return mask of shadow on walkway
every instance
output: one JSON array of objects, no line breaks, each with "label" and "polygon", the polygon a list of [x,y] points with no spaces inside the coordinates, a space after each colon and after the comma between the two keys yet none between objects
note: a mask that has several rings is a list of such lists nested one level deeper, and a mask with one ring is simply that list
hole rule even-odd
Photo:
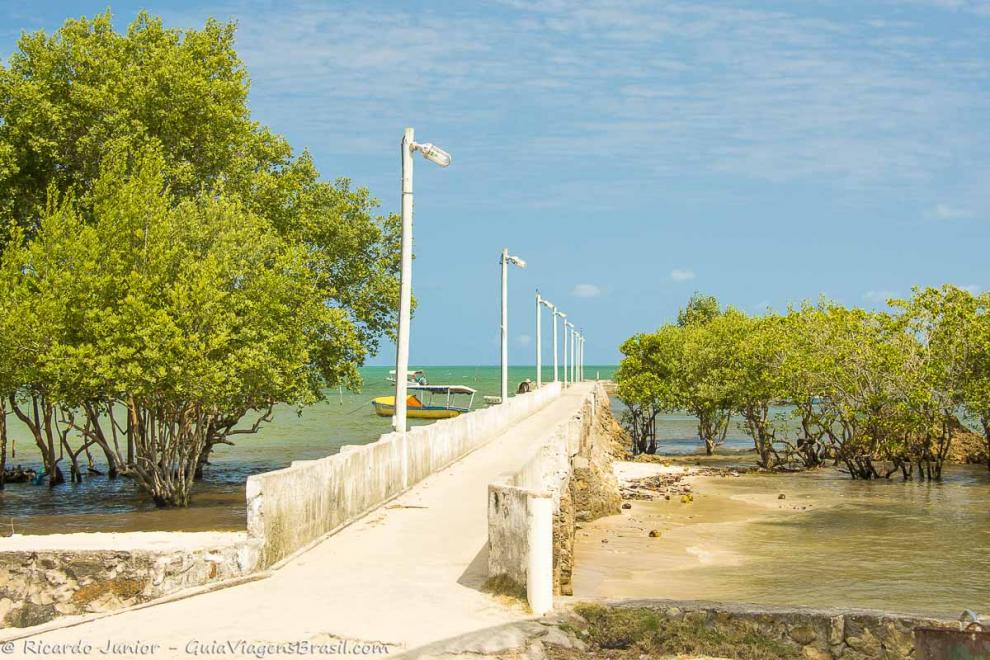
[{"label": "shadow on walkway", "polygon": [[488,578],[488,563],[489,553],[488,542],[486,541],[470,563],[459,577],[457,583],[463,586],[473,589],[477,591],[481,591],[484,584]]}]

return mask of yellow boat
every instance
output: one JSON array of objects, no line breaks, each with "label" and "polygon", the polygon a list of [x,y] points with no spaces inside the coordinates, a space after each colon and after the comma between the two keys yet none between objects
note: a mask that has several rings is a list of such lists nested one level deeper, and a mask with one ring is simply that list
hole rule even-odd
[{"label": "yellow boat", "polygon": [[[462,413],[470,411],[476,390],[465,386],[437,385],[410,385],[406,390],[414,392],[407,397],[407,417],[425,419],[442,419],[455,417]],[[394,396],[383,396],[372,399],[372,405],[377,416],[390,417],[395,414]],[[466,395],[470,397],[466,407],[453,405],[453,398],[457,395]],[[435,398],[437,394],[446,396],[445,403],[441,405],[434,405]],[[420,394],[429,396],[425,404]]]}]

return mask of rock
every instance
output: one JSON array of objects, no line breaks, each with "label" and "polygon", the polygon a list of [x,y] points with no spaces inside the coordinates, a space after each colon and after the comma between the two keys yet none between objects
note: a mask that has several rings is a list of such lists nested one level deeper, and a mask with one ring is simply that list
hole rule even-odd
[{"label": "rock", "polygon": [[821,650],[812,646],[805,646],[802,650],[802,657],[807,660],[832,660],[832,654]]},{"label": "rock", "polygon": [[78,609],[74,603],[70,602],[61,602],[54,605],[54,607],[56,612],[63,615],[69,615],[78,613]]},{"label": "rock", "polygon": [[539,641],[533,641],[527,648],[525,653],[522,657],[526,660],[544,660],[548,657],[545,651],[543,644]]},{"label": "rock", "polygon": [[569,635],[559,628],[555,626],[548,627],[547,633],[541,640],[546,644],[569,649],[573,649],[582,651],[586,649],[587,645],[583,642],[575,637]]},{"label": "rock", "polygon": [[690,502],[691,500],[689,496],[687,495],[682,495],[680,499],[681,503],[686,504]]},{"label": "rock", "polygon": [[20,611],[19,621],[16,624],[17,627],[30,627],[44,623],[54,618],[55,609],[53,605],[37,605],[26,601]]},{"label": "rock", "polygon": [[846,637],[845,641],[848,646],[868,657],[872,658],[881,656],[881,644],[870,631],[864,629],[861,636],[854,636]]},{"label": "rock", "polygon": [[844,627],[845,621],[843,616],[840,615],[831,617],[828,641],[829,645],[837,645],[842,643],[844,638],[845,632]]},{"label": "rock", "polygon": [[660,538],[662,533],[658,530],[654,529],[649,532],[648,536],[651,538]]},{"label": "rock", "polygon": [[789,636],[797,643],[803,646],[810,644],[817,639],[817,635],[814,629],[808,626],[798,626],[790,631]]},{"label": "rock", "polygon": [[779,500],[783,500],[786,499],[786,495],[784,493],[780,493],[782,494],[779,494],[777,499]]},{"label": "rock", "polygon": [[602,539],[601,542],[603,544],[607,544],[609,542],[608,539]]},{"label": "rock", "polygon": [[622,505],[622,509],[630,509],[632,508],[631,503],[627,502],[624,502]]},{"label": "rock", "polygon": [[46,572],[45,577],[47,581],[50,585],[56,586],[65,584],[68,578],[67,578],[66,574],[58,570],[53,569]]},{"label": "rock", "polygon": [[86,606],[86,611],[92,613],[100,613],[120,609],[124,604],[117,595],[111,592],[107,592],[90,602]]}]

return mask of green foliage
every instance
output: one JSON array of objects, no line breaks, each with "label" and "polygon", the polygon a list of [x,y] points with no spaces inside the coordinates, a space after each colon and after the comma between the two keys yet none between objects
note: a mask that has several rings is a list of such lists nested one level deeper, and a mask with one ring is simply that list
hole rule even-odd
[{"label": "green foliage", "polygon": [[233,49],[234,25],[208,21],[202,30],[179,31],[165,28],[160,20],[142,12],[123,34],[114,31],[109,11],[90,19],[70,19],[52,36],[40,31],[22,36],[5,69],[0,70],[0,144],[5,157],[0,198],[6,200],[8,218],[29,232],[38,228],[50,185],[60,192],[75,191],[85,208],[108,149],[133,154],[156,142],[166,155],[166,179],[175,193],[192,193],[226,173],[233,161],[254,156],[248,151],[270,151],[274,147],[250,119],[246,106],[247,74]]},{"label": "green foliage", "polygon": [[[990,444],[990,318],[987,295],[975,296],[951,285],[937,289],[916,290],[910,300],[892,302],[897,313],[889,314],[846,308],[822,299],[816,306],[806,303],[782,316],[749,317],[733,309],[721,310],[715,300],[695,295],[674,325],[665,325],[655,333],[638,335],[623,345],[624,358],[617,375],[620,398],[637,406],[652,400],[657,410],[686,410],[699,419],[699,434],[711,454],[724,437],[731,413],[738,415],[754,442],[761,467],[776,468],[796,463],[813,468],[832,458],[857,479],[887,478],[899,469],[905,478],[938,479],[960,421],[978,421]],[[798,424],[788,424],[771,416],[772,406],[790,404]]]},{"label": "green foliage", "polygon": [[21,348],[13,361],[21,394],[60,408],[60,420],[113,455],[115,449],[107,444],[100,415],[118,405],[126,409],[128,422],[122,430],[137,450],[133,461],[117,453],[114,461],[165,504],[185,504],[202,453],[229,433],[248,411],[267,412],[275,402],[304,405],[318,399],[324,386],[356,380],[355,364],[363,352],[359,337],[343,310],[326,305],[304,245],[284,239],[264,220],[220,192],[175,200],[164,186],[163,160],[156,153],[140,159],[132,176],[121,167],[108,168],[96,181],[90,221],[83,220],[70,199],[46,211],[34,239],[4,253],[0,293],[4,336]]},{"label": "green foliage", "polygon": [[[365,189],[353,189],[347,179],[323,182],[308,153],[295,156],[286,141],[251,119],[247,106],[248,76],[234,49],[234,26],[210,20],[199,30],[176,31],[144,12],[123,32],[115,31],[108,11],[91,19],[69,20],[53,34],[24,34],[0,74],[0,388],[6,407],[28,426],[41,450],[51,486],[62,480],[59,461],[69,459],[73,479],[79,479],[78,457],[92,447],[102,449],[111,470],[137,479],[159,504],[183,504],[212,447],[235,434],[257,430],[276,402],[303,406],[320,398],[323,386],[359,387],[358,367],[393,331],[398,295],[398,218],[375,216],[377,203]],[[252,411],[258,418],[246,428],[237,426]]]},{"label": "green foliage", "polygon": [[716,298],[696,292],[691,297],[685,307],[679,311],[677,318],[677,325],[683,327],[698,325],[704,325],[723,313]]},{"label": "green foliage", "polygon": [[695,294],[679,314],[677,325],[665,325],[654,333],[636,335],[621,346],[623,357],[616,375],[619,396],[631,411],[630,429],[634,438],[642,438],[645,427],[650,434],[650,444],[643,451],[655,450],[655,416],[662,412],[686,410],[699,419],[699,435],[705,442],[708,453],[712,453],[724,440],[731,417],[732,403],[725,378],[733,353],[731,343],[744,316],[734,310],[721,311],[716,299]]},{"label": "green foliage", "polygon": [[124,155],[132,159],[151,148],[161,154],[161,173],[171,195],[177,199],[194,198],[204,190],[217,189],[267,221],[282,237],[308,245],[308,258],[329,303],[347,312],[367,352],[376,351],[381,337],[391,334],[398,295],[398,222],[396,217],[375,217],[376,202],[365,189],[352,189],[347,178],[324,183],[307,152],[296,158],[286,141],[251,119],[247,105],[248,75],[233,46],[235,27],[209,19],[200,31],[165,28],[161,20],[142,12],[123,34],[114,31],[109,11],[90,19],[70,19],[52,35],[39,32],[23,35],[5,67],[0,67],[0,218],[6,230],[0,233],[0,250],[20,228],[19,241],[32,236],[39,229],[49,194],[74,199],[76,211],[85,222],[92,222],[97,200],[96,182],[109,161]]}]

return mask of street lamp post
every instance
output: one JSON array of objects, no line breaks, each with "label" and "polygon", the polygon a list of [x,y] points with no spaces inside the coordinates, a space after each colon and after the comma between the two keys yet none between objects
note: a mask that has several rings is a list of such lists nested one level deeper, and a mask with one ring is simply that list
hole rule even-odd
[{"label": "street lamp post", "polygon": [[583,382],[585,379],[585,337],[582,332],[581,338],[580,349],[580,363],[581,381]]},{"label": "street lamp post", "polygon": [[538,390],[542,385],[542,374],[541,329],[541,306],[543,302],[538,289],[535,296],[536,326],[536,385]]},{"label": "street lamp post", "polygon": [[563,360],[563,386],[565,389],[568,385],[569,380],[568,353],[568,341],[569,329],[572,325],[566,318],[565,314],[560,315],[564,318],[563,327],[563,348],[562,352]]},{"label": "street lamp post", "polygon": [[537,388],[542,387],[542,338],[541,305],[546,307],[553,312],[552,321],[554,325],[554,363],[555,371],[554,378],[556,382],[556,306],[546,299],[541,297],[540,293],[537,289],[536,296],[536,354]]},{"label": "street lamp post", "polygon": [[414,130],[406,127],[401,144],[401,221],[402,225],[401,242],[400,300],[396,349],[396,364],[393,427],[395,431],[406,432],[406,404],[411,298],[412,256],[413,200],[413,153],[418,150],[429,160],[442,167],[448,167],[452,160],[451,155],[431,144],[419,144],[414,141]]},{"label": "street lamp post", "polygon": [[576,354],[577,332],[576,327],[571,323],[570,353],[570,363],[571,375],[570,380],[573,385],[576,381]]},{"label": "street lamp post", "polygon": [[580,336],[579,349],[579,380],[583,383],[585,379],[584,368],[584,348],[585,338],[582,331]]},{"label": "street lamp post", "polygon": [[507,248],[502,250],[500,258],[501,270],[501,386],[500,392],[502,404],[508,400],[508,308],[507,287],[508,267],[509,263],[521,268],[527,267],[525,261],[517,256],[511,256]]},{"label": "street lamp post", "polygon": [[581,344],[583,338],[579,330],[577,331],[575,349],[576,354],[575,359],[575,367],[576,371],[575,380],[577,382],[582,382],[581,363]]}]

